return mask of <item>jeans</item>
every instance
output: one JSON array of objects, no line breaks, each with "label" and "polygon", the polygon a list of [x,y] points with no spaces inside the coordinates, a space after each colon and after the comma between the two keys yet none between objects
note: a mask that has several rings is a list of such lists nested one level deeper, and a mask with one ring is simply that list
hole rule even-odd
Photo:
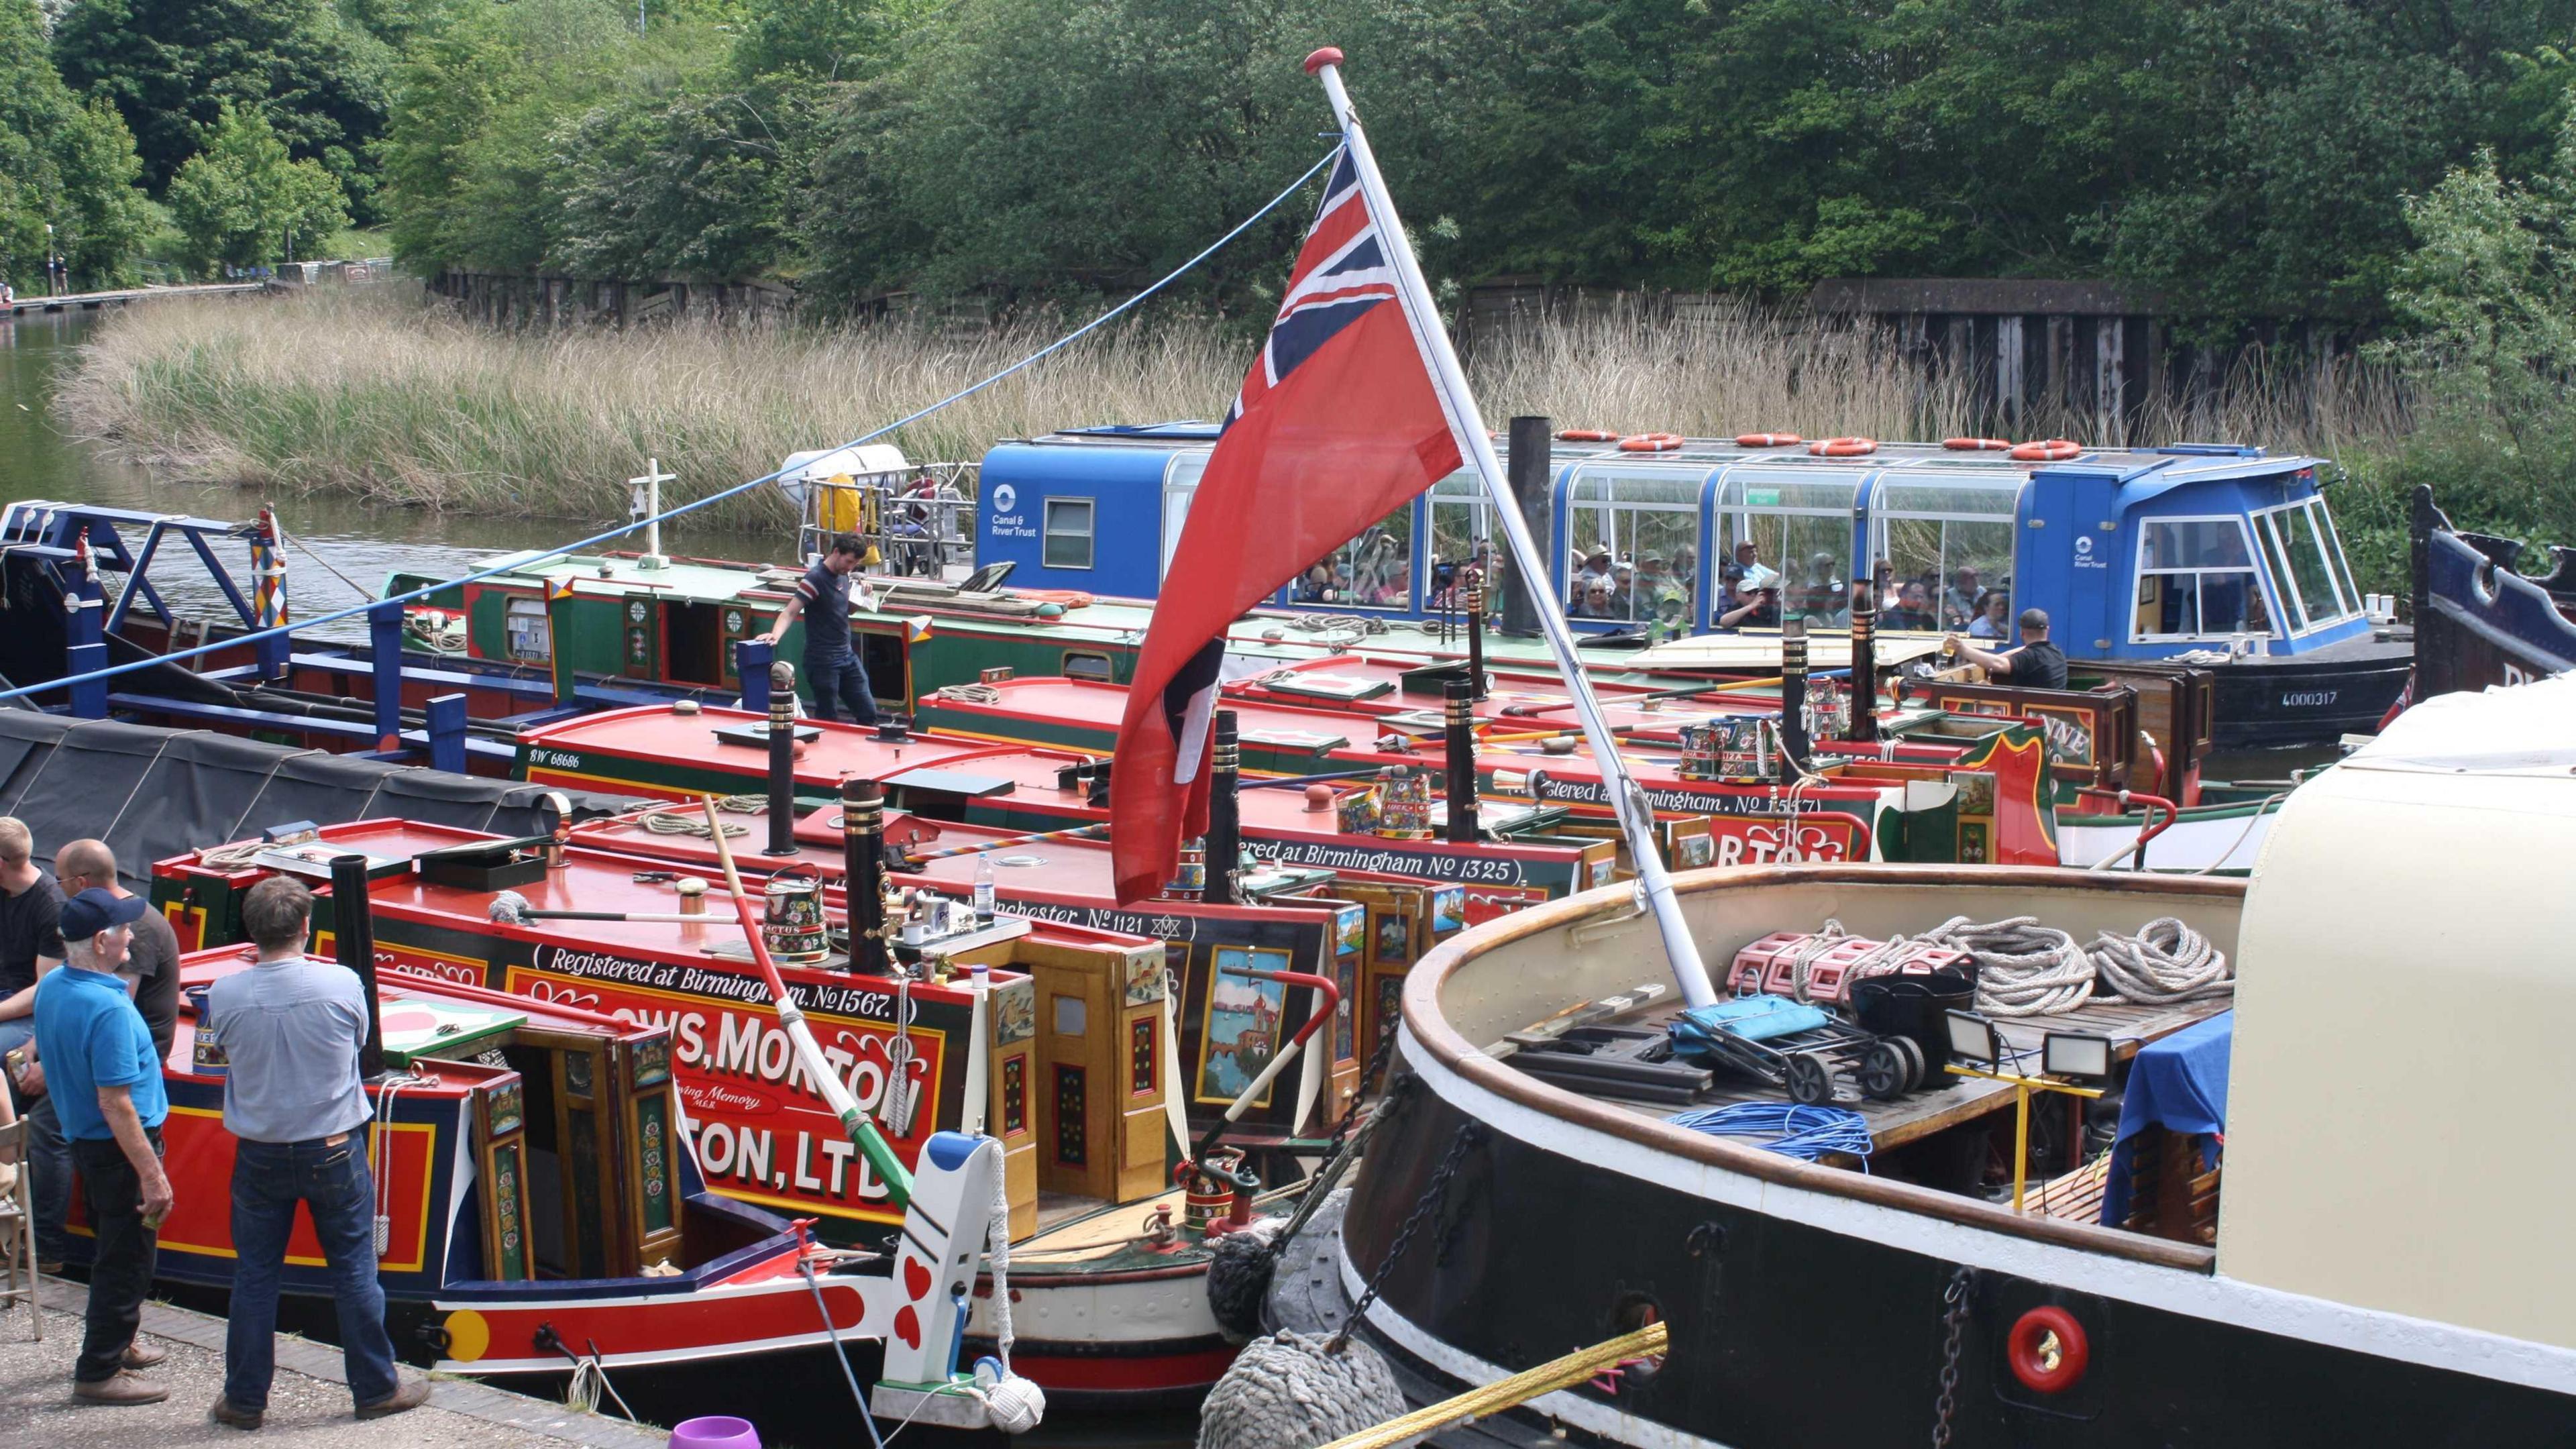
[{"label": "jeans", "polygon": [[805,677],[813,699],[813,711],[816,718],[828,720],[844,717],[861,726],[875,725],[879,717],[867,672],[855,652],[832,657],[807,656],[804,662]]},{"label": "jeans", "polygon": [[[74,1369],[76,1383],[100,1383],[112,1378],[122,1369],[122,1357],[138,1331],[140,1312],[154,1274],[158,1234],[141,1219],[139,1179],[118,1143],[112,1139],[75,1141],[69,1145],[87,1186],[89,1211],[96,1239],[83,1346]],[[158,1128],[145,1129],[157,1156],[162,1149]]]},{"label": "jeans", "polygon": [[298,1201],[307,1205],[328,1266],[343,1340],[346,1375],[358,1406],[389,1398],[399,1388],[393,1349],[386,1326],[373,1232],[375,1190],[360,1129],[332,1144],[320,1139],[288,1144],[237,1141],[230,1224],[237,1257],[229,1311],[224,1398],[238,1410],[265,1410],[274,1372],[273,1344],[281,1274]]},{"label": "jeans", "polygon": [[[67,1227],[74,1162],[69,1148],[62,1135],[50,1093],[31,1097],[18,1092],[13,1078],[6,1085],[19,1116],[29,1122],[29,1139],[25,1156],[30,1179],[37,1257],[46,1262],[63,1261],[69,1245]],[[0,1023],[0,1054],[25,1044],[32,1036],[32,1016]]]}]

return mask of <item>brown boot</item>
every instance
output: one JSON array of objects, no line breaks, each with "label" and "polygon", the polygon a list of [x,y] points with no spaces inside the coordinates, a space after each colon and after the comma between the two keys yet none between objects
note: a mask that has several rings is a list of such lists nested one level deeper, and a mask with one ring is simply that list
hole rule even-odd
[{"label": "brown boot", "polygon": [[420,1406],[430,1398],[432,1386],[428,1380],[400,1374],[398,1369],[398,1387],[391,1395],[372,1403],[357,1405],[354,1416],[361,1420],[370,1420],[398,1414]]},{"label": "brown boot", "polygon": [[86,1403],[109,1405],[139,1405],[160,1402],[168,1397],[168,1389],[162,1385],[130,1372],[121,1371],[108,1379],[94,1382],[76,1381],[74,1385],[74,1397]]},{"label": "brown boot", "polygon": [[150,1344],[138,1337],[129,1344],[122,1357],[122,1368],[129,1370],[142,1370],[155,1367],[163,1363],[167,1357],[166,1350],[156,1345]]},{"label": "brown boot", "polygon": [[219,1396],[207,1413],[211,1421],[241,1430],[258,1430],[264,1421],[264,1409],[246,1409],[235,1406],[227,1398]]}]

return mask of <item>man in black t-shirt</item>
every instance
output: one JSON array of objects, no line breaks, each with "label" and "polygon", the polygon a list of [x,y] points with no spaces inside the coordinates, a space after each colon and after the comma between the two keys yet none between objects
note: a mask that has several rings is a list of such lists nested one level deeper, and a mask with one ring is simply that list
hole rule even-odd
[{"label": "man in black t-shirt", "polygon": [[36,1209],[37,1258],[49,1268],[61,1263],[67,1242],[63,1222],[69,1199],[71,1161],[42,1091],[41,1069],[34,1067],[33,1014],[36,981],[61,963],[66,953],[57,922],[65,897],[52,877],[32,862],[33,842],[28,828],[14,817],[0,817],[0,1055],[15,1051],[29,1068],[5,1074],[19,1116],[31,1120],[28,1165]]},{"label": "man in black t-shirt", "polygon": [[2068,667],[2065,655],[2049,638],[2050,623],[2045,611],[2032,607],[2021,612],[2018,622],[2021,646],[2002,653],[1991,652],[1955,635],[1949,639],[1959,656],[1984,668],[1990,677],[2017,687],[2062,690],[2067,687]]},{"label": "man in black t-shirt", "polygon": [[[863,726],[877,723],[877,710],[868,675],[853,648],[849,620],[852,583],[866,546],[856,535],[842,533],[798,581],[790,601],[763,639],[774,646],[800,614],[805,622],[803,671],[816,716],[829,721],[845,710],[852,721]],[[862,601],[873,607],[873,598],[861,583]]]}]

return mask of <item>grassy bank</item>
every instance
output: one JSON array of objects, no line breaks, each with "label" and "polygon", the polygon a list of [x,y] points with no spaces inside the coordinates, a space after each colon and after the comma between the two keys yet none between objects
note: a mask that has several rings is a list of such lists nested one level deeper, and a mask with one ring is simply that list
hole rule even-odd
[{"label": "grassy bank", "polygon": [[[926,404],[1046,343],[1061,329],[1052,318],[977,332],[898,322],[828,329],[707,326],[514,334],[462,323],[421,305],[407,287],[245,300],[170,301],[108,318],[56,403],[65,425],[178,478],[250,485],[282,493],[336,491],[405,506],[499,511],[596,523],[625,512],[625,480],[650,454],[680,476],[677,494],[694,498],[773,469],[788,452],[840,442]],[[1533,411],[1574,426],[1726,436],[1750,428],[1897,438],[1976,432],[1959,378],[1923,375],[1870,332],[1848,323],[1750,311],[1687,323],[1617,314],[1537,323],[1480,346],[1468,366],[1490,422]],[[998,387],[907,428],[894,438],[913,459],[973,460],[997,439],[1083,423],[1219,416],[1250,353],[1240,328],[1184,317],[1114,327]],[[2138,439],[2232,438],[2329,457],[2365,480],[2408,426],[2403,399],[2385,374],[2353,366],[2274,368],[2255,357],[2193,409],[2166,408],[2138,424]],[[2346,524],[2346,537],[2372,588],[2395,587],[2378,563],[2404,554]],[[756,527],[778,522],[781,507],[765,491],[724,506],[723,522]],[[2088,421],[2026,419],[2020,434],[2094,437]],[[2403,514],[2339,501],[2344,512],[2403,519]]]}]

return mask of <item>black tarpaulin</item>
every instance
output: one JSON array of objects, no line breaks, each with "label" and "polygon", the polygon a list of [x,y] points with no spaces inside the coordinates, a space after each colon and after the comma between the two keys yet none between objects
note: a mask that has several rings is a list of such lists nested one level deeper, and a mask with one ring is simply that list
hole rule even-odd
[{"label": "black tarpaulin", "polygon": [[78,722],[61,735],[48,758],[30,768],[11,810],[31,831],[39,858],[48,860],[62,842],[86,836],[107,836],[115,822],[139,797],[139,788],[169,743],[184,732],[108,720]]},{"label": "black tarpaulin", "polygon": [[25,783],[51,754],[52,746],[73,721],[31,709],[0,710],[0,814],[13,807]]}]

